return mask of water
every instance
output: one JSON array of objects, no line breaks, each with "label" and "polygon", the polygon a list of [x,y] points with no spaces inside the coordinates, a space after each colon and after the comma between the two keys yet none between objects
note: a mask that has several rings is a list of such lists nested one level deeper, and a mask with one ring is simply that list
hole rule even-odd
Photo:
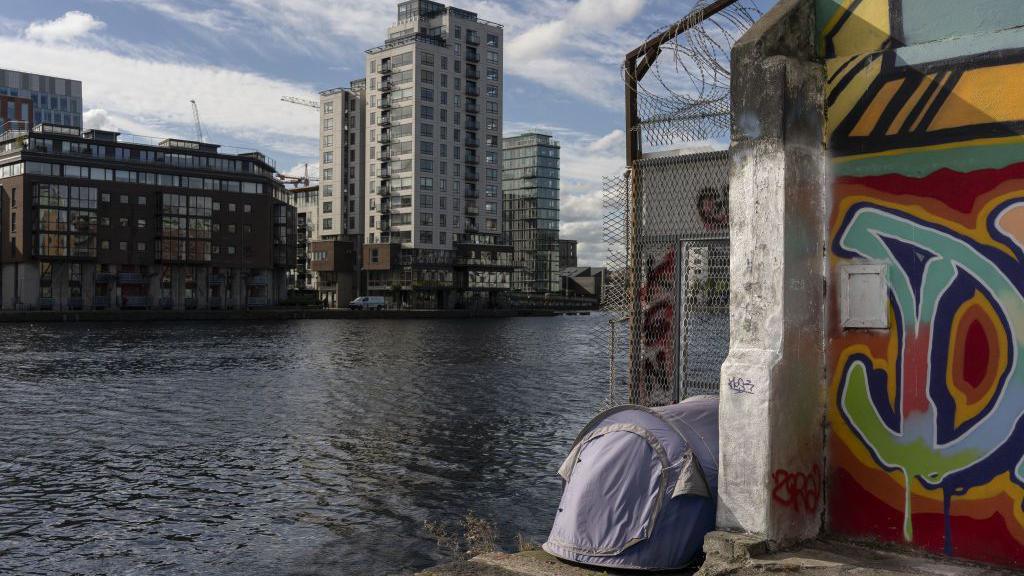
[{"label": "water", "polygon": [[603,364],[591,338],[593,327],[604,318],[589,316],[464,321],[304,321],[273,323],[153,323],[86,325],[0,325],[0,574],[406,574],[445,559],[423,528],[424,521],[454,522],[470,511],[495,523],[507,548],[519,532],[537,542],[543,541],[557,504],[561,484],[555,472],[576,433],[595,412],[604,396]]}]

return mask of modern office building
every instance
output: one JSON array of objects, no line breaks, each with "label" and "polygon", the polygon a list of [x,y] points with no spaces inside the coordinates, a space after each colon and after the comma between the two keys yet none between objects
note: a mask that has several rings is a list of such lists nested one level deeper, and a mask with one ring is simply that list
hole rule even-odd
[{"label": "modern office building", "polygon": [[[367,184],[363,262],[369,292],[391,298],[392,305],[445,308],[483,302],[493,306],[497,292],[509,289],[511,264],[503,260],[507,243],[502,238],[502,147],[503,30],[500,25],[480,19],[477,14],[431,1],[418,0],[399,3],[397,22],[387,30],[386,43],[367,51]],[[458,256],[475,253],[477,257]]]},{"label": "modern office building", "polygon": [[559,231],[559,167],[560,145],[549,134],[527,133],[504,139],[503,189],[504,193],[504,229],[513,244],[515,265],[512,286],[515,291],[535,294],[556,293],[561,291]]},{"label": "modern office building", "polygon": [[577,253],[578,247],[578,241],[569,239],[559,239],[559,269],[573,268],[578,266],[578,257]]},{"label": "modern office building", "polygon": [[218,145],[172,139],[146,143],[111,132],[43,124],[26,131],[9,131],[0,136],[0,302],[3,309],[200,308],[245,308],[274,305],[287,295],[287,271],[294,266],[296,218],[281,183],[274,179],[274,161],[257,152],[223,153]]},{"label": "modern office building", "polygon": [[7,124],[11,122],[19,123],[19,129],[26,129],[37,124],[46,123],[81,128],[83,123],[82,85],[81,81],[46,76],[10,70],[0,69],[0,132],[16,128]]}]

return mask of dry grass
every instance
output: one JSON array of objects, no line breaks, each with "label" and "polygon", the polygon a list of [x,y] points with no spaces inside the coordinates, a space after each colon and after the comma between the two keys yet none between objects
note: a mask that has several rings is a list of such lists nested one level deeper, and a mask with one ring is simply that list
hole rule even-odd
[{"label": "dry grass", "polygon": [[465,560],[483,554],[499,551],[497,544],[498,533],[493,523],[470,512],[456,526],[449,526],[438,522],[428,521],[424,523],[424,531],[437,541],[438,548],[444,551],[454,560]]}]

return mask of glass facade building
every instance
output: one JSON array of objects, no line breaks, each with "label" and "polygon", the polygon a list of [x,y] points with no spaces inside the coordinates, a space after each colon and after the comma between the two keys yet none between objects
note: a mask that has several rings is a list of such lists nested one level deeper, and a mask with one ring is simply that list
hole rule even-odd
[{"label": "glass facade building", "polygon": [[559,167],[560,145],[552,136],[538,133],[529,133],[504,139],[503,185],[504,195],[504,217],[505,231],[514,248],[513,290],[535,294],[556,293],[560,290],[559,261]]}]

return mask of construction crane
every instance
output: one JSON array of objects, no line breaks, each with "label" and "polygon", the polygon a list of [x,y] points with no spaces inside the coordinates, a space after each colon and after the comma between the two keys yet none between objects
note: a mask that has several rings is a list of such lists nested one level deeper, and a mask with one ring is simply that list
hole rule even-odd
[{"label": "construction crane", "polygon": [[191,102],[193,111],[194,123],[194,127],[196,135],[197,141],[205,143],[205,139],[200,119],[198,107],[197,102],[193,99]]},{"label": "construction crane", "polygon": [[320,104],[314,101],[301,98],[294,97],[288,96],[282,96],[281,101],[303,106],[308,107],[319,110],[320,108]]},{"label": "construction crane", "polygon": [[319,182],[319,178],[315,176],[311,177],[309,174],[309,167],[308,163],[304,163],[304,176],[298,177],[279,173],[275,175],[280,182],[287,184],[292,184],[304,186],[309,186],[311,182]]}]

